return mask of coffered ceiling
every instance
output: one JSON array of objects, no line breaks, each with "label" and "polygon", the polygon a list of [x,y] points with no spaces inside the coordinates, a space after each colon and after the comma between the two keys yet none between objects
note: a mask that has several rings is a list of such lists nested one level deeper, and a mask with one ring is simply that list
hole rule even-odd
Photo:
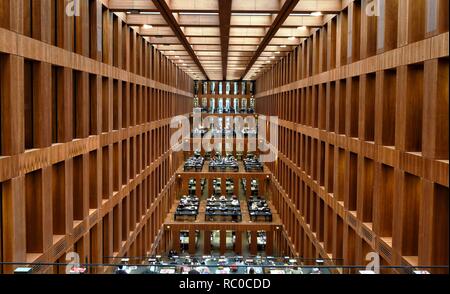
[{"label": "coffered ceiling", "polygon": [[137,32],[145,37],[160,51],[176,63],[195,80],[252,80],[297,46],[317,28],[322,26],[327,19],[327,15],[337,14],[348,0],[109,0],[105,2],[112,11],[124,12],[128,24],[136,27]]}]

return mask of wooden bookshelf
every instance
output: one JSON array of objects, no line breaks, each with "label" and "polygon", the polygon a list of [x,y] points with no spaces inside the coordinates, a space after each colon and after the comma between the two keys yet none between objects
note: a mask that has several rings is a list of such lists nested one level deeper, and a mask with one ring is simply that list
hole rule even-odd
[{"label": "wooden bookshelf", "polygon": [[[71,17],[64,13],[68,0],[44,1],[21,1],[5,0],[0,2],[0,135],[1,247],[0,262],[66,262],[64,254],[75,250],[83,263],[114,263],[110,256],[143,256],[157,249],[163,221],[171,206],[175,181],[174,173],[181,163],[181,159],[172,153],[170,142],[170,120],[172,116],[191,113],[193,105],[193,80],[184,72],[158,51],[132,27],[124,22],[124,13],[113,13],[104,5],[104,1],[92,0],[80,1],[80,16]],[[57,273],[66,271],[61,266],[35,266],[34,273]],[[1,273],[11,273],[15,266],[5,265],[0,268]]]},{"label": "wooden bookshelf", "polygon": [[[273,175],[273,203],[279,212],[285,226],[292,253],[307,258],[342,258],[345,265],[366,265],[365,256],[370,251],[380,252],[382,265],[449,266],[448,237],[449,152],[448,145],[448,9],[448,1],[413,1],[403,0],[383,1],[380,18],[365,15],[364,8],[368,1],[346,1],[341,12],[328,20],[324,26],[316,30],[292,52],[256,80],[256,109],[258,114],[277,115],[280,120],[280,147],[278,161],[267,164]],[[428,269],[432,272],[448,272],[448,269]]]}]

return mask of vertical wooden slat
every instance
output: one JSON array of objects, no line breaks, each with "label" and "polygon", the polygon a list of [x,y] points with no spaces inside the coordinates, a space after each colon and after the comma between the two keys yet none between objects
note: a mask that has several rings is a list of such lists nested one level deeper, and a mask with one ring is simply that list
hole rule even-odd
[{"label": "vertical wooden slat", "polygon": [[[21,176],[2,183],[2,197],[3,219],[8,221],[3,223],[3,261],[8,262],[26,262],[26,221],[24,217],[26,211],[25,208],[25,176]],[[11,265],[5,265],[4,268],[5,272],[10,272],[17,266]]]}]

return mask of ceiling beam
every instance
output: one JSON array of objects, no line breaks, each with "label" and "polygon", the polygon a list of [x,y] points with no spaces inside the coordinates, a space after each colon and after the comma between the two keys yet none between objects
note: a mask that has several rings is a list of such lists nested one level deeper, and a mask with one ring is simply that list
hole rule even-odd
[{"label": "ceiling beam", "polygon": [[241,77],[241,79],[245,78],[246,74],[249,72],[253,65],[267,46],[283,24],[287,18],[297,5],[300,0],[286,0],[280,11],[274,21],[263,40],[254,54],[250,62],[247,66]]},{"label": "ceiling beam", "polygon": [[227,65],[229,42],[231,15],[232,0],[219,0],[219,13],[220,33],[222,57],[222,64],[223,80],[227,80]]},{"label": "ceiling beam", "polygon": [[165,1],[152,0],[154,5],[155,5],[165,20],[171,28],[179,40],[196,64],[207,80],[210,80],[206,72],[187,39],[183,32],[179,26],[172,12]]}]

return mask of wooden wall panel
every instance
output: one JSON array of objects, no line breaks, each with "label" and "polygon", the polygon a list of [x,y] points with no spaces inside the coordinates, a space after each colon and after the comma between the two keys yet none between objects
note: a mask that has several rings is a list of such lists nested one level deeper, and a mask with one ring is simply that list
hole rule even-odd
[{"label": "wooden wall panel", "polygon": [[[64,11],[70,0],[54,1],[47,0],[25,1],[4,0],[0,3],[0,141],[1,241],[1,262],[65,262],[65,253],[72,251],[79,253],[83,262],[118,262],[118,257],[129,255],[144,256],[155,251],[158,246],[161,226],[169,207],[167,200],[172,198],[173,175],[182,161],[172,158],[172,147],[168,145],[170,117],[191,113],[193,104],[193,80],[158,52],[152,52],[160,59],[156,62],[146,55],[153,47],[99,0],[80,0],[80,16],[70,17]],[[61,272],[57,267],[33,266],[34,273]],[[4,273],[12,272],[17,265],[2,266]],[[98,273],[112,270],[98,267],[89,270]],[[167,66],[156,69],[162,61]],[[153,157],[148,156],[151,147]]]},{"label": "wooden wall panel", "polygon": [[[434,1],[389,0],[380,2],[380,17],[365,15],[366,1],[350,1],[343,11],[328,20],[325,26],[316,30],[287,57],[260,76],[256,82],[256,113],[279,116],[279,148],[277,161],[267,164],[273,174],[275,195],[273,202],[283,221],[289,246],[295,247],[294,255],[336,259],[333,264],[360,265],[368,251],[380,252],[382,264],[394,266],[448,266],[448,227],[442,224],[448,222],[449,167],[448,160],[448,11],[444,12],[438,7],[448,7],[448,2]],[[297,75],[281,79],[286,59]],[[432,272],[448,272],[448,268],[426,268]],[[398,268],[382,271],[401,273],[405,271]],[[322,54],[326,54],[326,67],[323,66]]]}]

